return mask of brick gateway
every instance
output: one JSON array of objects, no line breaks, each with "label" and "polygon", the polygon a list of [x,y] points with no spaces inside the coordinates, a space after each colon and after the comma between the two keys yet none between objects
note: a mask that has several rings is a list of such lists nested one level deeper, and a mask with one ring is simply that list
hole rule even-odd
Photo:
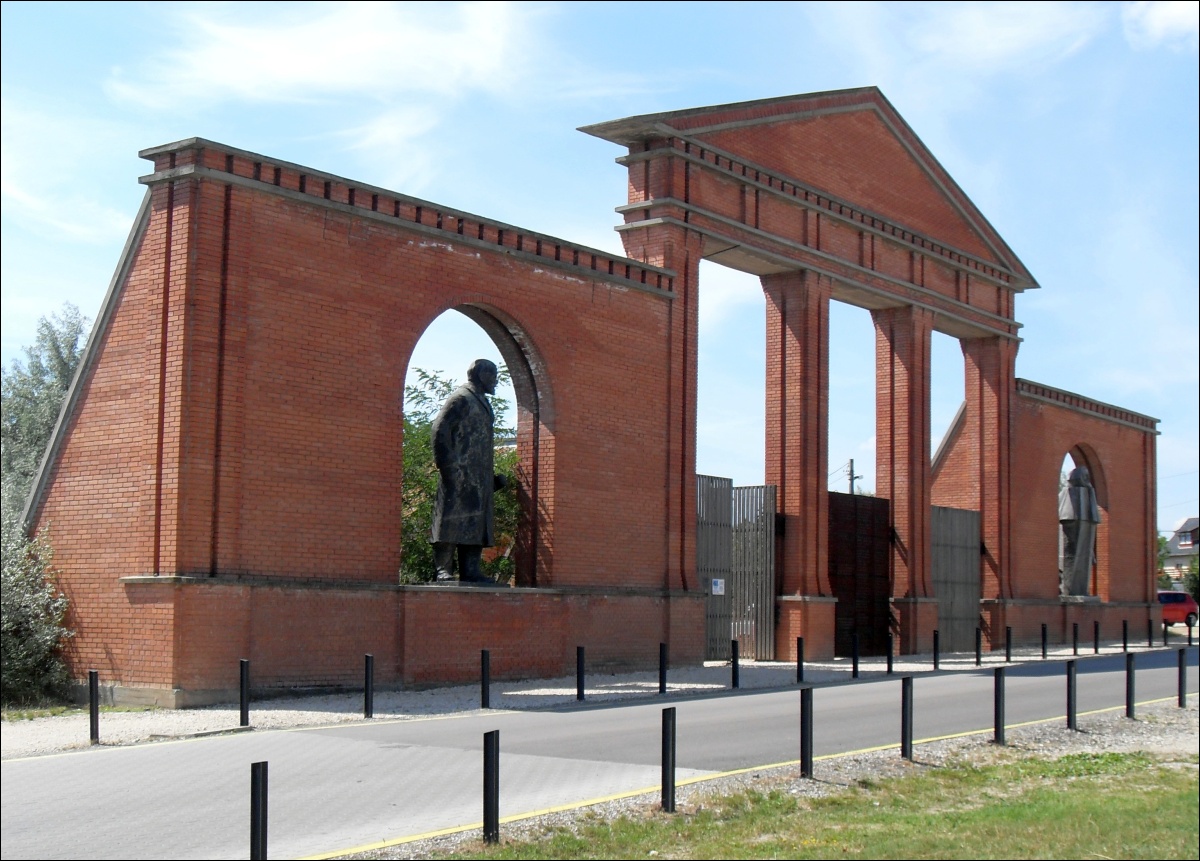
[{"label": "brick gateway", "polygon": [[[627,258],[198,138],[147,150],[146,194],[26,510],[30,528],[50,530],[76,636],[68,645],[74,673],[97,667],[124,700],[180,705],[224,699],[236,688],[237,659],[251,658],[257,688],[358,685],[362,653],[371,652],[383,684],[423,685],[476,679],[480,648],[489,648],[496,677],[565,674],[579,644],[595,667],[650,666],[666,641],[674,664],[700,661],[704,648],[704,593],[696,574],[695,411],[699,261],[706,258],[760,276],[767,299],[767,482],[778,487],[777,657],[790,658],[801,634],[813,658],[833,654],[835,604],[828,575],[828,302],[842,301],[870,309],[876,329],[879,494],[891,501],[891,623],[901,652],[927,651],[939,611],[930,576],[930,509],[937,504],[981,512],[981,617],[993,642],[1011,625],[1018,640],[1038,637],[1041,624],[1157,618],[1153,579],[1156,419],[1015,377],[1014,295],[1039,285],[878,90],[866,88],[628,118],[581,129],[628,149],[629,201],[618,209]],[[429,323],[448,308],[461,310],[488,331],[514,375],[523,511],[517,589],[491,590],[398,586],[403,383],[411,351]],[[1056,511],[1059,469],[1067,452],[1091,469],[1102,509],[1092,601],[1058,599]],[[933,330],[959,338],[964,356],[967,400],[936,460],[929,457],[929,347]]]}]

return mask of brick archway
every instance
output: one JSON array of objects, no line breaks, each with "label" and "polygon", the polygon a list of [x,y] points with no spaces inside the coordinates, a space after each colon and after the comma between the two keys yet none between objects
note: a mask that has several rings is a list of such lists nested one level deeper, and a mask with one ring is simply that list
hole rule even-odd
[{"label": "brick archway", "polygon": [[492,304],[464,303],[453,308],[477,324],[493,341],[509,371],[516,402],[518,466],[518,498],[523,512],[517,538],[517,584],[525,587],[550,586],[554,582],[550,556],[552,543],[548,514],[555,506],[550,494],[554,485],[545,478],[554,474],[555,454],[555,402],[550,375],[534,338],[514,316]]}]

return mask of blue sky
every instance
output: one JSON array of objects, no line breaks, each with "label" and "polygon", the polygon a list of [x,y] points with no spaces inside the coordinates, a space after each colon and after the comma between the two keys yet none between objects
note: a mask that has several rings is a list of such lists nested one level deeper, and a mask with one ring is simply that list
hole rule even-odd
[{"label": "blue sky", "polygon": [[[2,215],[0,355],[6,368],[32,340],[37,320],[71,302],[94,319],[143,193],[136,179],[150,169],[137,150],[196,135],[618,252],[614,207],[626,202],[619,148],[576,131],[579,126],[636,114],[868,85],[879,87],[1043,286],[1018,297],[1016,316],[1024,325],[1017,375],[1160,418],[1158,527],[1165,529],[1200,510],[1198,379],[1198,103],[1198,3],[283,3],[4,3],[2,7]],[[755,278],[705,263],[702,273],[698,469],[749,485],[763,481],[764,298]],[[832,314],[830,487],[845,490],[850,458],[865,488],[874,488],[874,344],[868,312],[835,303]],[[446,316],[425,333],[412,364],[462,377],[470,359],[497,351],[473,325]],[[939,334],[934,342],[934,446],[962,399],[962,358],[955,342]]]}]

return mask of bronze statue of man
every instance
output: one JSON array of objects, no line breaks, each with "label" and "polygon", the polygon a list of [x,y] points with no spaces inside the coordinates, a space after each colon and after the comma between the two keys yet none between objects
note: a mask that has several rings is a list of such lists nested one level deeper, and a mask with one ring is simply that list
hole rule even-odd
[{"label": "bronze statue of man", "polygon": [[481,572],[481,548],[493,545],[493,492],[505,484],[505,477],[494,475],[494,413],[487,396],[494,394],[498,378],[497,365],[485,359],[477,359],[468,370],[468,381],[449,396],[432,423],[433,457],[439,476],[431,533],[437,579],[439,583],[489,584],[493,582]]},{"label": "bronze statue of man", "polygon": [[1061,526],[1062,558],[1060,581],[1060,591],[1063,596],[1088,596],[1092,569],[1095,556],[1094,552],[1097,526],[1100,521],[1100,517],[1096,494],[1090,480],[1088,467],[1081,466],[1073,469],[1069,475],[1067,484],[1059,493],[1059,518]]}]

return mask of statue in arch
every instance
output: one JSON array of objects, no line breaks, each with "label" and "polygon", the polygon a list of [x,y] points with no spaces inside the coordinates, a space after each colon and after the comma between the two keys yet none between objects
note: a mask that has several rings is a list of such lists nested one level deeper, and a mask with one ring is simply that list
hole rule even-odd
[{"label": "statue in arch", "polygon": [[1089,470],[1084,466],[1078,466],[1070,472],[1067,483],[1059,493],[1059,517],[1061,528],[1061,558],[1060,593],[1064,596],[1088,596],[1092,569],[1095,559],[1095,542],[1097,525],[1100,521],[1096,493],[1091,483]]},{"label": "statue in arch", "polygon": [[468,370],[468,380],[447,398],[433,421],[431,429],[434,462],[439,474],[431,531],[437,582],[443,584],[495,585],[493,581],[481,572],[482,548],[493,544],[494,524],[493,492],[506,484],[506,477],[494,475],[494,413],[487,396],[495,393],[499,374],[497,366],[489,360],[477,359]]}]

